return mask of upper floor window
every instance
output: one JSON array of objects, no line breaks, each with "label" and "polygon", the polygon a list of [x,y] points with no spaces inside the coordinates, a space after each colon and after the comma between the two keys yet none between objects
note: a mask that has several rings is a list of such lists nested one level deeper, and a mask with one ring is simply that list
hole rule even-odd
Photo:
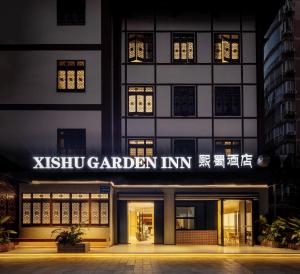
[{"label": "upper floor window", "polygon": [[134,157],[152,157],[154,154],[154,141],[151,139],[131,139],[129,140],[128,141],[128,148],[129,156]]},{"label": "upper floor window", "polygon": [[84,129],[58,129],[57,132],[57,146],[58,154],[61,155],[71,155],[69,156],[85,155],[86,151],[86,130]]},{"label": "upper floor window", "polygon": [[85,25],[85,0],[57,0],[57,25]]},{"label": "upper floor window", "polygon": [[128,36],[128,62],[135,63],[149,62],[153,62],[153,34],[151,33],[129,33]]},{"label": "upper floor window", "polygon": [[241,144],[240,140],[216,140],[215,143],[215,154],[222,154],[227,155],[236,154],[240,154],[241,152]]},{"label": "upper floor window", "polygon": [[177,156],[182,156],[189,157],[187,156],[194,157],[195,155],[195,148],[196,148],[194,139],[175,139],[174,142],[174,155]]},{"label": "upper floor window", "polygon": [[176,63],[193,63],[195,59],[195,38],[194,33],[173,33],[173,62]]},{"label": "upper floor window", "polygon": [[240,87],[236,86],[216,86],[215,89],[215,115],[218,116],[239,116],[241,113],[240,91]]},{"label": "upper floor window", "polygon": [[78,61],[73,61],[59,60],[57,63],[57,91],[60,92],[66,91],[71,92],[84,92],[85,90],[85,61],[82,60]]},{"label": "upper floor window", "polygon": [[239,34],[222,34],[216,33],[214,36],[214,56],[215,62],[220,63],[237,63],[241,60],[240,59]]},{"label": "upper floor window", "polygon": [[173,112],[174,116],[195,116],[196,112],[196,91],[195,86],[175,86],[173,90]]},{"label": "upper floor window", "polygon": [[128,114],[131,115],[143,116],[144,115],[153,115],[153,87],[149,86],[141,86],[137,87],[129,87],[128,90]]}]

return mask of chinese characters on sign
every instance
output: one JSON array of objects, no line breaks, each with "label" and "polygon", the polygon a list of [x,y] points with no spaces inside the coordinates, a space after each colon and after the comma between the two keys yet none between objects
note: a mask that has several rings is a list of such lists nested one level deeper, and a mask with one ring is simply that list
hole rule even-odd
[{"label": "chinese characters on sign", "polygon": [[234,167],[238,168],[243,167],[247,167],[252,168],[252,165],[253,155],[247,154],[241,154],[243,155],[236,154],[226,155],[228,156],[223,155],[219,155],[217,154],[213,155],[213,160],[210,154],[199,154],[199,158],[198,167],[201,168],[205,168],[218,167],[222,168],[229,167]]}]

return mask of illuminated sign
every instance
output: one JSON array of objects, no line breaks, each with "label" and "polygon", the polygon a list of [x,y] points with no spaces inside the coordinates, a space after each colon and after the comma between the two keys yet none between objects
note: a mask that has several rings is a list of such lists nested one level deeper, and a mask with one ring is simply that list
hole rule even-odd
[{"label": "illuminated sign", "polygon": [[[72,157],[73,156],[66,157],[58,156],[56,157],[33,157],[34,163],[33,169],[82,169],[86,168],[96,170],[96,169],[103,170],[128,170],[151,169],[161,169],[165,170],[169,169],[190,169],[195,167],[194,162],[192,157],[174,157],[170,156],[162,157],[104,157],[82,157],[78,156]],[[237,168],[252,168],[253,155],[247,154],[238,155],[240,154],[225,155],[217,154],[213,155],[205,154],[199,154],[197,161],[197,168],[202,169],[207,169],[216,168],[225,169],[226,167]]]}]

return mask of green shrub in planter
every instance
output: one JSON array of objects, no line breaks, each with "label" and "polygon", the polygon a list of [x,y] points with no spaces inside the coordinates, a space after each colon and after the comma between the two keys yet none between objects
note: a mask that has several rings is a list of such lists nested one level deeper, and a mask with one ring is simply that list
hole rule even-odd
[{"label": "green shrub in planter", "polygon": [[266,239],[270,241],[274,241],[275,243],[279,244],[279,247],[282,247],[287,246],[289,237],[290,229],[288,222],[286,219],[280,217],[276,217],[278,218],[274,221],[272,223],[270,226],[269,232],[266,236]]},{"label": "green shrub in planter", "polygon": [[59,229],[53,230],[51,236],[56,235],[55,239],[57,243],[57,252],[60,253],[77,253],[86,252],[90,251],[90,244],[88,243],[82,243],[83,240],[82,237],[84,233],[81,228],[80,225],[73,225],[66,229]]},{"label": "green shrub in planter", "polygon": [[7,229],[6,229],[5,225],[11,217],[9,216],[5,216],[1,218],[0,219],[0,251],[8,251],[12,249],[14,249],[14,245],[11,241],[10,236],[10,234],[17,234],[17,232],[13,230]]},{"label": "green shrub in planter", "polygon": [[291,231],[289,237],[289,247],[293,249],[300,249],[300,219],[295,217],[288,219],[288,224],[290,228]]},{"label": "green shrub in planter", "polygon": [[74,245],[83,241],[82,237],[84,234],[80,225],[71,225],[67,230],[62,228],[54,230],[52,232],[51,236],[55,234],[56,234],[56,236],[55,241],[60,244],[67,245],[65,244]]}]

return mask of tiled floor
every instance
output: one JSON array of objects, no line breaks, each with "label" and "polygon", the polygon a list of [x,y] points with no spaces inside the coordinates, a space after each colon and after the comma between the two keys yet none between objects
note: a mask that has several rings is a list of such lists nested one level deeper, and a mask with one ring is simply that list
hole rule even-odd
[{"label": "tiled floor", "polygon": [[[256,246],[250,247],[251,246],[231,247],[226,247],[211,245],[159,245],[149,244],[127,245],[115,245],[111,247],[99,248],[92,248],[91,253],[110,254],[175,254],[242,254],[293,254],[295,253],[300,254],[300,250],[297,251],[285,248],[272,248],[260,246]],[[8,253],[29,254],[35,254],[56,253],[56,248],[52,247],[44,248],[37,247],[33,248],[18,248]]]},{"label": "tiled floor", "polygon": [[68,273],[77,274],[107,273],[111,274],[118,273],[138,273],[149,274],[156,273],[175,274],[198,273],[208,274],[213,273],[230,273],[234,274],[245,273],[254,273],[271,274],[288,273],[286,274],[300,273],[300,261],[299,257],[279,258],[281,257],[271,258],[267,258],[260,255],[263,258],[258,258],[248,255],[242,258],[237,256],[237,258],[227,258],[225,254],[219,257],[203,256],[199,257],[192,255],[187,257],[159,255],[161,256],[140,256],[136,255],[128,256],[115,256],[111,255],[111,257],[71,257],[67,258],[61,257],[26,258],[0,258],[0,274],[21,274],[25,273],[42,274],[64,274]]}]

